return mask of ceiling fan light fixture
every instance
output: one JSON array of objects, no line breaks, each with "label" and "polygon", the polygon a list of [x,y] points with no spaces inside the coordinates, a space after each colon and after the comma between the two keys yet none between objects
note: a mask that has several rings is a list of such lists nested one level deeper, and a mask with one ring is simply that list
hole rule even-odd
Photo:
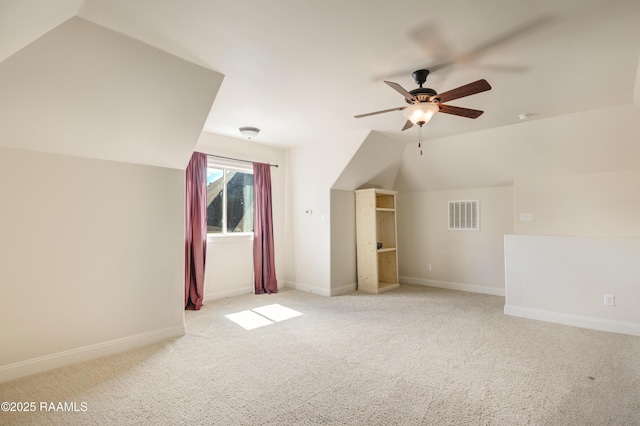
[{"label": "ceiling fan light fixture", "polygon": [[422,102],[411,105],[404,110],[404,114],[406,119],[410,121],[415,125],[421,126],[429,122],[434,115],[439,111],[439,106],[432,102]]},{"label": "ceiling fan light fixture", "polygon": [[248,139],[253,139],[257,136],[260,131],[261,130],[255,127],[240,127],[239,130],[242,135]]}]

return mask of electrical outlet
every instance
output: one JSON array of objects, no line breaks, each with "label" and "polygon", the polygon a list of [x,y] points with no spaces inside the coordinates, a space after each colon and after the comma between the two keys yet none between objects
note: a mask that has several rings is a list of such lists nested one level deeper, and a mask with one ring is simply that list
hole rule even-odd
[{"label": "electrical outlet", "polygon": [[607,306],[615,306],[615,296],[612,294],[604,294],[604,305]]}]

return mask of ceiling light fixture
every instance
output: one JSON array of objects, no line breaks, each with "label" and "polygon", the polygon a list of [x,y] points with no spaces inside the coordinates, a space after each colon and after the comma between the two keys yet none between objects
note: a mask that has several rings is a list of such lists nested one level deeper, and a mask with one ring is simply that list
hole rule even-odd
[{"label": "ceiling light fixture", "polygon": [[430,121],[431,119],[440,109],[438,105],[432,102],[418,102],[404,109],[404,114],[405,118],[415,125],[419,125],[419,134],[418,147],[420,150],[420,155],[423,155],[422,146],[423,137],[422,136],[422,126]]},{"label": "ceiling light fixture", "polygon": [[256,137],[260,131],[261,130],[255,127],[240,127],[239,129],[241,134],[248,139],[252,139]]},{"label": "ceiling light fixture", "polygon": [[429,122],[434,115],[439,111],[439,106],[432,102],[418,102],[404,109],[404,114],[406,119],[410,121],[415,125],[421,126]]}]

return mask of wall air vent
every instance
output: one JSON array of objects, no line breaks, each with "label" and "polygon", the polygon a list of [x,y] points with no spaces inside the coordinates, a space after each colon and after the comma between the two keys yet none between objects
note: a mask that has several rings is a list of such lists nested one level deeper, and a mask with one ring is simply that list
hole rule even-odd
[{"label": "wall air vent", "polygon": [[479,200],[460,200],[456,201],[449,201],[448,206],[449,211],[448,220],[448,230],[479,230],[479,222],[480,217],[479,210]]}]

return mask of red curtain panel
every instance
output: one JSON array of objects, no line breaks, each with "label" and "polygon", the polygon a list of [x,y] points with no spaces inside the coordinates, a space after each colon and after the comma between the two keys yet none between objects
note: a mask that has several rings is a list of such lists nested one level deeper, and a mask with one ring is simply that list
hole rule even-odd
[{"label": "red curtain panel", "polygon": [[278,288],[275,267],[274,254],[273,231],[271,187],[271,168],[269,164],[257,163],[253,163],[254,179],[254,194],[255,198],[254,207],[254,237],[253,244],[255,294],[272,293],[278,293]]},{"label": "red curtain panel", "polygon": [[188,165],[186,171],[185,257],[185,309],[198,310],[202,307],[205,270],[207,235],[206,208],[207,197],[206,190],[207,155],[199,152],[194,152]]}]

